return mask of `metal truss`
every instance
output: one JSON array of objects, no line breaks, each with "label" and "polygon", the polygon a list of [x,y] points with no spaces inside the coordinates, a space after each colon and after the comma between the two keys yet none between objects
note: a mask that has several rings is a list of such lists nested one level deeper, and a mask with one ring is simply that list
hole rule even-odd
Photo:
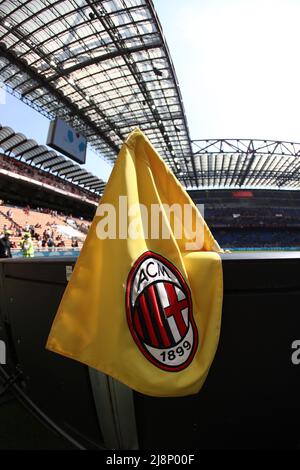
[{"label": "metal truss", "polygon": [[79,132],[86,136],[91,146],[108,161],[114,162],[121,144],[135,127],[140,127],[183,184],[187,186],[198,180],[193,158],[188,127],[178,82],[169,52],[152,0],[2,0],[0,4],[0,78],[5,84],[8,91],[49,118],[58,117],[68,122]]},{"label": "metal truss", "polygon": [[283,141],[246,139],[207,139],[205,140],[193,140],[192,143],[194,163],[198,178],[198,186],[195,180],[192,187],[205,188],[229,188],[236,187],[282,189],[300,189],[300,143],[287,142]]}]

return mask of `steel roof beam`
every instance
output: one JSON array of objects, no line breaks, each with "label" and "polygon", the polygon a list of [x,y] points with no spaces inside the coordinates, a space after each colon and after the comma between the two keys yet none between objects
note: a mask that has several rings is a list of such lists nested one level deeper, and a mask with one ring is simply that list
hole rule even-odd
[{"label": "steel roof beam", "polygon": [[98,126],[95,126],[88,116],[84,115],[78,107],[74,105],[71,101],[60,92],[50,83],[44,77],[40,75],[27,64],[23,59],[19,59],[17,55],[8,50],[4,47],[3,43],[0,43],[0,56],[4,57],[23,71],[32,79],[36,81],[40,86],[44,88],[52,95],[61,102],[68,108],[70,112],[77,116],[89,127],[93,130],[93,132],[100,136],[107,145],[113,150],[117,153],[119,149],[111,139],[105,134],[101,130]]},{"label": "steel roof beam", "polygon": [[[46,166],[45,168],[48,170],[51,170],[53,172],[59,171],[60,169],[64,169],[73,167],[73,164],[67,163],[62,167],[61,167],[56,170],[55,167],[64,163],[63,161],[59,162],[60,161],[56,161],[51,164]],[[53,159],[54,160],[55,156]]]},{"label": "steel roof beam", "polygon": [[80,168],[74,169],[74,168],[73,164],[72,167],[63,169],[63,172],[61,168],[58,171],[59,177],[72,175],[82,171],[82,169]]},{"label": "steel roof beam", "polygon": [[80,182],[82,183],[85,182],[85,183],[94,181],[98,180],[98,178],[93,176],[89,176],[89,177],[82,178]]}]

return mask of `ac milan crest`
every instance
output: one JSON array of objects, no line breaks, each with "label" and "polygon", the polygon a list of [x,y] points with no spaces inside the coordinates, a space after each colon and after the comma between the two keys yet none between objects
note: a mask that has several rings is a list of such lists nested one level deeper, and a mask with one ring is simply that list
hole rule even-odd
[{"label": "ac milan crest", "polygon": [[159,368],[169,371],[179,371],[185,368],[191,363],[198,346],[198,334],[193,315],[191,294],[188,286],[178,269],[169,261],[161,255],[148,251],[139,257],[129,273],[126,290],[126,308],[128,324],[134,340],[144,356]]}]

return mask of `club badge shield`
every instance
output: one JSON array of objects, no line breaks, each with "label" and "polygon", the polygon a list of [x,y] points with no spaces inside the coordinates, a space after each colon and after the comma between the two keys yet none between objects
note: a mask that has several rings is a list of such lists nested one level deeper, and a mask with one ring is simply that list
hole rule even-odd
[{"label": "club badge shield", "polygon": [[159,254],[149,251],[141,255],[134,264],[129,274],[126,289],[126,309],[128,325],[133,338],[143,355],[153,364],[163,370],[176,372],[184,369],[191,363],[198,346],[198,333],[193,316],[193,308],[190,290],[179,270],[168,260]]}]

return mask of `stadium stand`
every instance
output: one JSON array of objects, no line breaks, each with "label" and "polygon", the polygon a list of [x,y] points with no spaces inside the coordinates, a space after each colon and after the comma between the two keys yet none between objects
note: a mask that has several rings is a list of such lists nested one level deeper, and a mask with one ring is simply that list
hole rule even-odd
[{"label": "stadium stand", "polygon": [[71,183],[66,180],[63,180],[49,173],[40,170],[21,161],[14,159],[3,154],[1,154],[1,163],[0,170],[6,170],[13,175],[22,175],[22,177],[28,178],[40,183],[46,184],[50,186],[54,189],[55,188],[62,190],[72,195],[83,197],[84,195],[90,199],[94,201],[98,200],[99,196],[92,193]]},{"label": "stadium stand", "polygon": [[[49,248],[47,243],[49,239],[53,239],[53,247],[71,248],[75,238],[78,242],[78,247],[80,248],[85,238],[85,234],[89,226],[89,221],[75,219],[48,209],[38,208],[37,210],[33,210],[27,207],[19,207],[2,204],[0,207],[0,232],[7,230],[12,231],[11,240],[15,249],[19,249],[22,236],[24,232],[31,232],[32,237],[35,249]],[[85,232],[81,229],[85,228]]]},{"label": "stadium stand", "polygon": [[189,191],[196,204],[203,204],[205,219],[220,244],[225,248],[283,248],[300,247],[300,195],[295,191],[256,190],[246,191],[213,190],[209,191]]},{"label": "stadium stand", "polygon": [[31,139],[27,139],[23,134],[16,133],[9,127],[0,125],[0,147],[5,152],[0,154],[0,176],[1,180],[0,197],[4,201],[0,207],[0,233],[10,229],[13,256],[20,253],[20,244],[25,231],[31,232],[35,250],[41,253],[49,250],[58,249],[62,251],[72,248],[80,249],[87,233],[90,221],[93,215],[104,184],[101,180],[71,161]]},{"label": "stadium stand", "polygon": [[[28,150],[26,146],[21,153],[22,161],[12,156],[8,142],[19,137],[8,128],[1,127],[0,133],[3,140],[0,146],[10,155],[0,154],[0,175],[1,179],[0,198],[0,234],[6,230],[10,230],[13,256],[20,253],[20,245],[24,232],[31,231],[35,250],[41,253],[56,250],[68,250],[72,248],[80,249],[84,240],[96,208],[99,197],[98,191],[93,192],[80,185],[72,183],[72,179],[61,178],[58,174],[51,173],[28,163]],[[64,160],[58,164],[67,164],[65,157],[57,157],[55,152],[46,151],[47,161],[54,159],[55,168],[57,158]]]}]

